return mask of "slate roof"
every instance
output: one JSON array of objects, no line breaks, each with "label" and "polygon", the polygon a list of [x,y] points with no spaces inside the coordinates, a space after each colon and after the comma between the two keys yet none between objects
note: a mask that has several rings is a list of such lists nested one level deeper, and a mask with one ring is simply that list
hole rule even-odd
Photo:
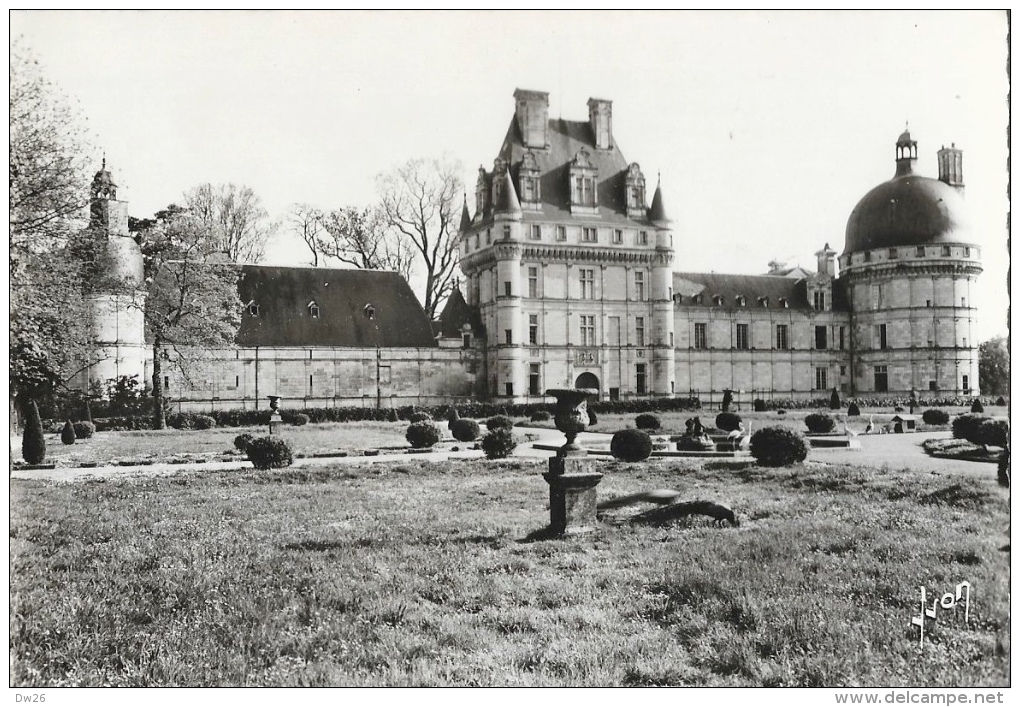
[{"label": "slate roof", "polygon": [[[588,121],[569,121],[561,119],[551,119],[548,128],[549,146],[545,149],[531,149],[540,173],[541,217],[530,210],[524,212],[524,219],[535,218],[560,220],[573,218],[570,211],[569,175],[570,164],[582,147],[587,150],[591,164],[597,168],[598,182],[599,221],[610,223],[648,224],[646,220],[636,221],[626,216],[625,181],[628,163],[614,140],[612,149],[596,150],[594,136]],[[525,146],[515,117],[513,117],[498,155],[509,161],[516,192],[520,193],[519,169],[525,153],[530,149]]]},{"label": "slate roof", "polygon": [[477,337],[482,334],[482,325],[477,309],[468,305],[459,289],[453,289],[436,324],[436,333],[445,338],[460,338],[462,334],[462,328],[465,323],[470,324],[473,335]]},{"label": "slate roof", "polygon": [[[243,265],[238,287],[241,301],[246,305],[253,301],[258,305],[258,315],[254,316],[245,307],[236,340],[237,345],[246,347],[263,346],[408,347],[436,347],[429,320],[406,280],[396,272],[322,268]],[[364,310],[368,303],[375,308],[375,320],[368,320]],[[312,318],[309,306],[313,302],[319,307],[319,318]]]},{"label": "slate roof", "polygon": [[[781,299],[785,298],[789,303],[789,309],[813,311],[813,303],[807,300],[807,280],[779,276],[743,275],[708,273],[687,273],[673,272],[674,301],[680,296],[679,305],[692,308],[707,307],[728,310],[760,308],[759,298],[768,297],[768,308],[782,308]],[[839,311],[850,311],[842,281],[836,279],[833,283],[833,296],[832,309]],[[743,295],[746,299],[746,307],[739,307],[737,297]],[[723,305],[716,305],[713,299],[717,294],[723,297]],[[698,305],[693,298],[697,294],[703,294],[702,302]]]}]

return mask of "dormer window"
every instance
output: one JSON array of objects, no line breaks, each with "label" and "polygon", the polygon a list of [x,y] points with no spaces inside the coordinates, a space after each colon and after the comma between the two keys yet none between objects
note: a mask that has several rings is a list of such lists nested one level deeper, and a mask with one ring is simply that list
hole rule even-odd
[{"label": "dormer window", "polygon": [[253,300],[247,304],[248,311],[251,316],[259,316],[259,305]]},{"label": "dormer window", "polygon": [[596,214],[598,205],[597,194],[597,169],[590,159],[590,155],[586,149],[582,148],[576,155],[569,168],[569,184],[571,199],[571,213],[581,213]]},{"label": "dormer window", "polygon": [[758,305],[764,308],[768,308],[769,304],[769,299],[766,295],[758,298]]},{"label": "dormer window", "polygon": [[724,302],[724,300],[723,296],[719,295],[715,295],[714,297],[713,295],[713,303],[717,306],[722,306]]},{"label": "dormer window", "polygon": [[738,295],[736,299],[736,302],[737,306],[744,307],[746,306],[746,297],[742,295]]},{"label": "dormer window", "polygon": [[540,178],[540,171],[534,154],[530,150],[524,154],[519,171],[519,179],[521,202],[522,208],[527,208],[528,206],[537,207],[541,201]]},{"label": "dormer window", "polygon": [[490,189],[490,180],[488,174],[483,167],[479,167],[476,185],[476,205],[475,218],[481,220],[489,210],[490,203],[488,198]]},{"label": "dormer window", "polygon": [[789,301],[787,298],[781,297],[779,300],[780,306],[785,309],[789,309]]},{"label": "dormer window", "polygon": [[679,294],[674,294],[672,298],[675,304],[682,304],[683,300],[683,295]]},{"label": "dormer window", "polygon": [[645,180],[638,164],[633,162],[628,168],[627,174],[625,180],[627,215],[630,218],[641,218],[645,216]]},{"label": "dormer window", "polygon": [[696,294],[693,299],[695,304],[699,304],[699,305],[703,303],[703,294]]},{"label": "dormer window", "polygon": [[316,319],[320,318],[320,307],[312,300],[307,306],[308,311],[311,318]]}]

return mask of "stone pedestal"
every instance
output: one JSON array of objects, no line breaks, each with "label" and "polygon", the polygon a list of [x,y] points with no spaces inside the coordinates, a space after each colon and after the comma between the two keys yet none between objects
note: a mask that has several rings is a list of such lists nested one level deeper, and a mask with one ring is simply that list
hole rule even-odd
[{"label": "stone pedestal", "polygon": [[560,535],[569,535],[594,531],[597,525],[596,514],[596,487],[604,476],[595,471],[595,460],[586,456],[557,456],[549,459],[549,472],[543,475],[550,488],[550,532]]}]

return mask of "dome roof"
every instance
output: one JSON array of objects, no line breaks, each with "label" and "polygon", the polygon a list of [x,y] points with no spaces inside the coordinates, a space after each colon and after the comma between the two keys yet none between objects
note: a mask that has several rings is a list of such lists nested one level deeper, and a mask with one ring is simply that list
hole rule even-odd
[{"label": "dome roof", "polygon": [[846,228],[845,253],[892,247],[945,243],[973,243],[972,236],[966,213],[966,206],[962,197],[954,188],[938,180],[917,175],[909,171],[879,185],[867,193],[851,212]]}]

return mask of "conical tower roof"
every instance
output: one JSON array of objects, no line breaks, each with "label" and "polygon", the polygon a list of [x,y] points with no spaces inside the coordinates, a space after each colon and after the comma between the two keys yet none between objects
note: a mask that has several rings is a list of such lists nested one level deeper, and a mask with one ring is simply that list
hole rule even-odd
[{"label": "conical tower roof", "polygon": [[506,170],[503,177],[504,183],[504,188],[500,190],[500,197],[498,201],[494,206],[494,211],[498,213],[521,214],[523,213],[517,194],[508,170]]},{"label": "conical tower roof", "polygon": [[657,224],[668,224],[670,220],[666,213],[663,201],[661,186],[661,179],[657,184],[648,214],[649,220]]},{"label": "conical tower roof", "polygon": [[465,231],[469,229],[471,225],[471,218],[468,210],[467,203],[467,198],[465,194],[461,217],[460,228],[461,232]]}]

